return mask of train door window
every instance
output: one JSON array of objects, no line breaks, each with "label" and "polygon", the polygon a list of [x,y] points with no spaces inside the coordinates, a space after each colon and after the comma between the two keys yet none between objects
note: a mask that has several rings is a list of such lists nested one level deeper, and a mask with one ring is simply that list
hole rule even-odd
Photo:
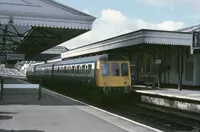
[{"label": "train door window", "polygon": [[114,63],[110,64],[112,65],[112,76],[120,76],[120,70],[119,63]]},{"label": "train door window", "polygon": [[122,63],[121,66],[121,72],[122,76],[128,76],[128,64],[126,63]]},{"label": "train door window", "polygon": [[110,74],[110,64],[108,63],[102,63],[101,67],[102,71],[100,72],[102,72],[102,76],[109,76]]}]

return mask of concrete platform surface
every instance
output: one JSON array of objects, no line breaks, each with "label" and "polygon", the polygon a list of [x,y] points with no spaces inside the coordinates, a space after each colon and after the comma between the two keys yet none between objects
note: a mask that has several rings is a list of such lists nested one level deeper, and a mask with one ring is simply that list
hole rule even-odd
[{"label": "concrete platform surface", "polygon": [[141,89],[136,89],[135,92],[143,94],[157,95],[167,97],[182,99],[194,101],[200,101],[200,91],[190,90],[183,90],[179,91],[178,89],[145,89],[139,90]]},{"label": "concrete platform surface", "polygon": [[[4,100],[0,102],[0,132],[8,132],[12,130],[19,132],[155,132],[160,130],[155,129],[133,121],[127,119],[108,112],[89,105],[83,103],[70,98],[45,89],[41,90],[43,92],[41,100],[37,100],[37,95],[31,90],[30,92],[25,94],[15,93],[10,94],[10,92],[4,95]],[[11,80],[9,81],[18,81],[16,80]],[[19,82],[24,82],[20,80]]]}]

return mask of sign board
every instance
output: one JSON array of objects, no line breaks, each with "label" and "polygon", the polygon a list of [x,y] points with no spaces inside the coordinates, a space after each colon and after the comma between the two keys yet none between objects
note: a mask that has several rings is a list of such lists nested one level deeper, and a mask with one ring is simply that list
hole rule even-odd
[{"label": "sign board", "polygon": [[157,59],[156,62],[156,64],[161,64],[161,59]]},{"label": "sign board", "polygon": [[7,60],[24,60],[25,59],[25,55],[23,54],[7,54]]},{"label": "sign board", "polygon": [[192,35],[193,35],[191,49],[190,48],[191,52],[189,53],[194,54],[199,54],[200,52],[200,32],[193,32]]}]

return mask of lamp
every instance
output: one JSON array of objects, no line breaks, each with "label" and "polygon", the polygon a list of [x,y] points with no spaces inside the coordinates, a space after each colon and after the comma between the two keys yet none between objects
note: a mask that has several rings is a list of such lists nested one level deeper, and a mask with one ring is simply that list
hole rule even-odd
[{"label": "lamp", "polygon": [[8,24],[12,24],[10,25],[14,24],[13,18],[14,17],[10,16],[10,20],[9,20]]}]

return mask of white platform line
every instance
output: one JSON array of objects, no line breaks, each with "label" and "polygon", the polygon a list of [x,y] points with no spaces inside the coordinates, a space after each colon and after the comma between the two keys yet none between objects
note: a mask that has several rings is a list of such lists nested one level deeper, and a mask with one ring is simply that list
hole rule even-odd
[{"label": "white platform line", "polygon": [[79,103],[85,105],[89,107],[100,111],[111,115],[119,118],[124,120],[135,124],[149,129],[157,132],[164,132],[160,130],[146,125],[141,123],[139,123],[135,121],[129,119],[118,115],[107,111],[96,107],[80,101],[67,96],[63,95],[47,89],[43,88],[45,90],[59,96],[66,98]]}]

